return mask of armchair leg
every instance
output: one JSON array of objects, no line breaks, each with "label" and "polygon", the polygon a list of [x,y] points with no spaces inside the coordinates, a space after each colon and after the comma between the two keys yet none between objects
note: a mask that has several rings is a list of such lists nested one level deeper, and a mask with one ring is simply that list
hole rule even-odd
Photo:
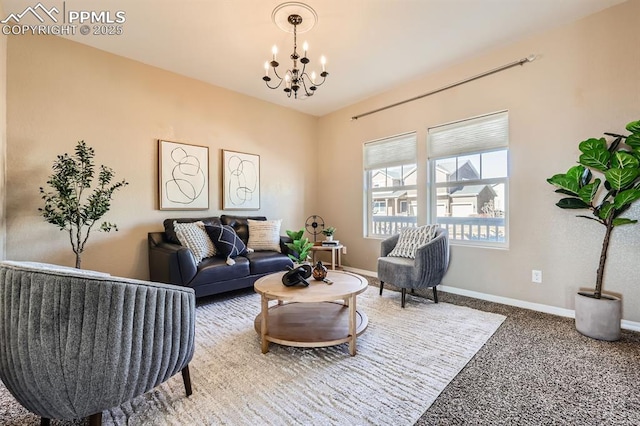
[{"label": "armchair leg", "polygon": [[50,424],[50,420],[51,419],[42,417],[41,420],[41,426],[49,426]]},{"label": "armchair leg", "polygon": [[184,384],[187,397],[191,395],[192,393],[192,388],[191,384],[189,368],[188,365],[181,370]]},{"label": "armchair leg", "polygon": [[89,416],[89,426],[101,426],[102,424],[102,412],[98,412],[100,413],[91,414],[93,415]]},{"label": "armchair leg", "polygon": [[438,303],[438,296],[436,288],[436,286],[434,286],[433,289],[434,302],[437,303]]},{"label": "armchair leg", "polygon": [[406,288],[402,288],[401,291],[401,307],[404,308],[405,308],[406,292]]},{"label": "armchair leg", "polygon": [[383,292],[384,282],[382,281],[380,281],[380,286],[379,295],[381,296]]}]

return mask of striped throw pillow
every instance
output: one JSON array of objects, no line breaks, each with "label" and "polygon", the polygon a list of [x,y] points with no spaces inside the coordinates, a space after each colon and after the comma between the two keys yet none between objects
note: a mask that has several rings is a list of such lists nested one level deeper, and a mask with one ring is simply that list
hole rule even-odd
[{"label": "striped throw pillow", "polygon": [[426,225],[419,227],[407,227],[401,229],[399,238],[397,243],[393,250],[387,255],[391,257],[401,257],[415,259],[416,250],[421,246],[429,242],[434,238],[439,225]]},{"label": "striped throw pillow", "polygon": [[247,247],[257,251],[274,251],[281,252],[280,243],[280,229],[282,220],[268,220],[264,221],[248,219],[249,237]]},{"label": "striped throw pillow", "polygon": [[216,248],[206,232],[204,223],[201,221],[186,223],[180,223],[174,220],[174,229],[179,240],[182,245],[190,249],[198,263],[203,259],[209,257],[216,255]]}]

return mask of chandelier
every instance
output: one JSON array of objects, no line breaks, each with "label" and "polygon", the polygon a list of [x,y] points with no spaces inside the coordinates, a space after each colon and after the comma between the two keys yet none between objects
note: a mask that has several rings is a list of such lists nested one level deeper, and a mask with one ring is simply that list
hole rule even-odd
[{"label": "chandelier", "polygon": [[[306,69],[311,60],[307,57],[308,45],[305,41],[303,45],[302,52],[298,54],[297,34],[308,31],[315,25],[317,18],[315,11],[307,5],[299,2],[287,2],[276,7],[272,14],[272,19],[280,29],[293,33],[293,53],[291,53],[292,67],[286,70],[282,76],[278,73],[277,46],[273,45],[272,54],[272,60],[264,63],[265,74],[262,78],[269,89],[278,89],[284,84],[284,92],[290,97],[298,98],[298,92],[302,96],[310,97],[325,81],[329,73],[325,70],[326,60],[323,55],[320,60],[322,70],[319,75],[321,80],[317,78],[315,71],[308,74]],[[275,82],[271,83],[270,70],[274,76]]]}]

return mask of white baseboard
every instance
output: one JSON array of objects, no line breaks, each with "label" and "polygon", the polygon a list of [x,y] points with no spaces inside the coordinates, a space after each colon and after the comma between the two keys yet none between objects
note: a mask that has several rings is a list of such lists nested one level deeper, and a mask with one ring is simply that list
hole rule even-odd
[{"label": "white baseboard", "polygon": [[343,270],[350,272],[352,272],[358,274],[377,278],[377,272],[360,269],[346,266],[343,266]]},{"label": "white baseboard", "polygon": [[552,314],[564,317],[574,318],[575,314],[573,310],[562,308],[536,303],[530,302],[499,296],[448,286],[438,286],[442,291],[450,293],[498,303],[532,310],[540,312]]},{"label": "white baseboard", "polygon": [[[438,286],[442,291],[463,296],[479,299],[532,310],[570,318],[575,318],[575,311],[568,309],[530,302],[499,296],[448,286]],[[621,324],[621,328],[640,332],[640,322],[636,322],[622,319]],[[348,267],[344,267],[345,270],[359,274],[375,277],[377,278],[377,272]]]}]

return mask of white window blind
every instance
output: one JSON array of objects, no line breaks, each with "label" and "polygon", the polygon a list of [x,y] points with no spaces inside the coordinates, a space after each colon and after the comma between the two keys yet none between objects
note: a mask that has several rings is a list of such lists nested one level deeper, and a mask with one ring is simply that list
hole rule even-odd
[{"label": "white window blind", "polygon": [[428,155],[429,159],[449,157],[507,147],[508,143],[508,112],[497,113],[444,125],[429,129],[429,138]]},{"label": "white window blind", "polygon": [[367,171],[408,164],[416,163],[416,132],[370,142],[364,143],[364,170]]}]

